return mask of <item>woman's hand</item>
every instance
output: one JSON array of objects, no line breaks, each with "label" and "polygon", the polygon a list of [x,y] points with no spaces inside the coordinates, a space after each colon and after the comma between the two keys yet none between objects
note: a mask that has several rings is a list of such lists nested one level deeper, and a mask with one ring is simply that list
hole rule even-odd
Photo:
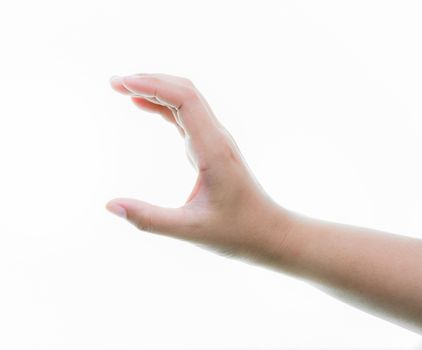
[{"label": "woman's hand", "polygon": [[126,218],[141,230],[168,235],[203,245],[228,255],[268,260],[275,254],[279,258],[283,243],[292,223],[291,216],[289,212],[275,203],[265,192],[251,173],[236,144],[230,134],[219,122],[205,99],[189,79],[163,74],[147,74],[143,73],[124,77],[115,76],[111,80],[112,87],[119,92],[130,96],[133,102],[142,109],[159,114],[176,127],[185,141],[187,155],[198,174],[196,182],[190,195],[183,206],[176,208],[164,208],[135,199],[123,198],[116,198],[107,203],[107,209],[116,214]]},{"label": "woman's hand", "polygon": [[112,79],[112,86],[120,92],[131,95],[133,102],[145,110],[159,113],[167,120],[174,124],[185,139],[188,155],[198,174],[197,181],[186,203],[179,208],[163,208],[133,199],[114,199],[107,204],[108,209],[125,217],[142,230],[164,234],[197,243],[232,256],[245,258],[305,279],[336,297],[418,332],[422,333],[422,240],[359,227],[333,223],[304,216],[287,210],[273,202],[254,178],[233,139],[216,118],[205,100],[191,82],[185,79],[161,74],[140,74],[124,78],[116,77]]}]

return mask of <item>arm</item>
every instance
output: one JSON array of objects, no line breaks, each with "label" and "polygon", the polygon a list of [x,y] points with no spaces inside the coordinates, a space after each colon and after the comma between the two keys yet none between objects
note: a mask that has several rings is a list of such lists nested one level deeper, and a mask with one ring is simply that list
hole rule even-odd
[{"label": "arm", "polygon": [[422,333],[422,240],[375,230],[330,222],[302,216],[296,214],[296,227],[291,230],[284,243],[283,252],[276,264],[285,271],[310,282],[327,293],[362,309],[401,325],[418,333]]},{"label": "arm", "polygon": [[141,230],[185,240],[233,257],[242,258],[273,268],[303,279],[337,297],[375,314],[396,322],[417,332],[422,332],[422,241],[388,233],[318,220],[292,212],[274,202],[260,185],[253,175],[231,135],[219,122],[205,99],[189,80],[165,74],[144,74],[125,77],[115,77],[110,81],[114,89],[128,96],[141,109],[158,114],[175,126],[185,141],[187,154],[198,175],[194,188],[185,203],[177,208],[165,208],[132,198],[116,198],[107,203],[107,210],[125,218]]}]

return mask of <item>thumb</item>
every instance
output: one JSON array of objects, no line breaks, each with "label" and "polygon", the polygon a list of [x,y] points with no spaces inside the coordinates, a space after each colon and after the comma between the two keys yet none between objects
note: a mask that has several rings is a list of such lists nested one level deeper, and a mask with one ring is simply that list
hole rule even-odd
[{"label": "thumb", "polygon": [[177,235],[186,236],[192,225],[192,223],[189,219],[191,216],[187,208],[183,207],[177,208],[167,208],[161,207],[139,200],[127,198],[117,198],[110,201],[106,204],[106,209],[119,216],[126,219],[142,231],[172,235]]}]

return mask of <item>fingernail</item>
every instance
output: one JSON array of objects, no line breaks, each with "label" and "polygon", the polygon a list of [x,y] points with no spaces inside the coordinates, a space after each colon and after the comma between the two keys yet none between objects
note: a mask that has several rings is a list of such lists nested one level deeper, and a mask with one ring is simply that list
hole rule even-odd
[{"label": "fingernail", "polygon": [[125,219],[127,218],[127,213],[125,209],[121,206],[115,203],[109,202],[108,204],[107,202],[106,208],[112,213],[116,215]]}]

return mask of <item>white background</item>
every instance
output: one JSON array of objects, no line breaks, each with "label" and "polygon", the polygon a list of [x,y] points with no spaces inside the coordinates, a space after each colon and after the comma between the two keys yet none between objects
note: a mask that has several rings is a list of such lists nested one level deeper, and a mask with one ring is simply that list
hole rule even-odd
[{"label": "white background", "polygon": [[298,279],[216,255],[188,243],[143,232],[105,211],[105,203],[115,197],[128,196],[171,207],[182,204],[191,190],[196,176],[185,155],[183,142],[175,128],[158,116],[141,111],[109,87],[110,75],[157,71],[191,78],[211,105],[218,118],[230,130],[258,179],[276,201],[287,208],[314,217],[379,229],[422,238],[422,144],[421,140],[422,90],[422,8],[419,2],[396,2],[166,1],[27,1],[3,1],[0,6],[0,164],[0,349],[142,349],[233,348],[416,349],[422,345],[418,335],[342,303]]}]

